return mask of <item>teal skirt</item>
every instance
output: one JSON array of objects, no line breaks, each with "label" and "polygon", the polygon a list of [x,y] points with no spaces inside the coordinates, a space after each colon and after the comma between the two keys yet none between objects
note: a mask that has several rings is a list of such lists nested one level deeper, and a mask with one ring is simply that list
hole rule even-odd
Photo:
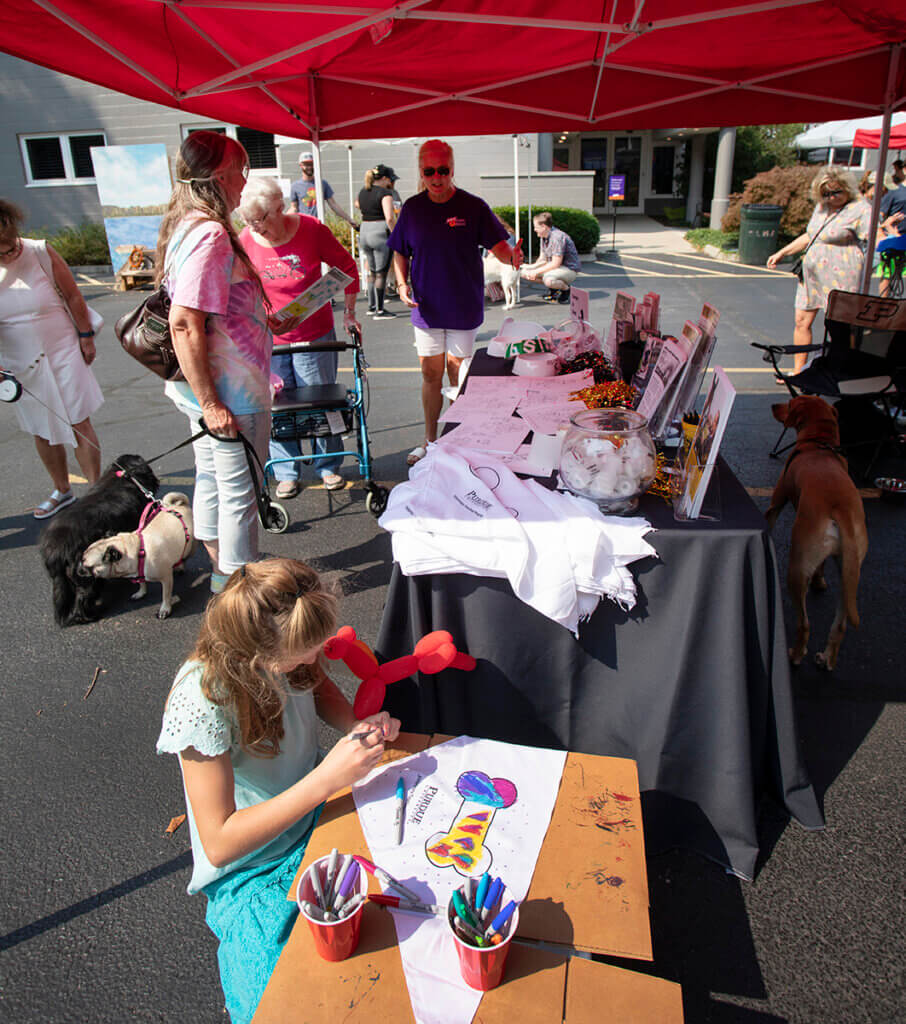
[{"label": "teal skirt", "polygon": [[287,894],[301,862],[320,812],[319,808],[314,814],[311,828],[282,858],[246,869],[241,869],[213,882],[202,890],[208,898],[206,922],[219,941],[218,962],[225,1002],[232,1024],[247,1024],[251,1021],[298,914],[296,903],[287,901]]}]

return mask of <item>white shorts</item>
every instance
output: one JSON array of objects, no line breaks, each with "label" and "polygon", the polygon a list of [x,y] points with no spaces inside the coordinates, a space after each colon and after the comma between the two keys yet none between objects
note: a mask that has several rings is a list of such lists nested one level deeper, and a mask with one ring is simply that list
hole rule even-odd
[{"label": "white shorts", "polygon": [[426,357],[440,355],[445,353],[456,358],[465,358],[471,355],[476,337],[478,332],[478,328],[469,330],[433,329],[423,329],[413,325],[415,337],[415,346],[419,357]]}]

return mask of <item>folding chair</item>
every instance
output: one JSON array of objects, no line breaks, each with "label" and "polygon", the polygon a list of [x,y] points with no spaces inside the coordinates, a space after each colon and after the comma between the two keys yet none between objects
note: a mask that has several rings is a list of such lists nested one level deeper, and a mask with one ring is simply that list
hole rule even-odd
[{"label": "folding chair", "polygon": [[[822,344],[808,346],[751,344],[764,352],[764,360],[772,365],[777,377],[782,380],[792,397],[802,394],[818,395],[834,401],[839,411],[856,411],[852,419],[865,418],[871,436],[840,444],[843,452],[862,446],[873,446],[873,452],[863,472],[867,477],[884,444],[900,435],[898,420],[906,400],[906,300],[832,290],[829,295],[825,319],[825,334]],[[782,356],[804,352],[819,352],[807,367],[795,374],[785,373],[778,364]],[[776,459],[796,443],[782,444],[787,430],[785,426],[769,454]]]}]

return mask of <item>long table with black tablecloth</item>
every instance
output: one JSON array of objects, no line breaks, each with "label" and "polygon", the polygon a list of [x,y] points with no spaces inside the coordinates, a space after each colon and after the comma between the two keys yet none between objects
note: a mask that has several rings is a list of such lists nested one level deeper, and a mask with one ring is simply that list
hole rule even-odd
[{"label": "long table with black tablecloth", "polygon": [[[638,766],[649,854],[676,847],[692,849],[751,879],[758,852],[757,822],[761,800],[770,797],[809,830],[825,825],[799,749],[775,552],[762,515],[728,466],[720,460],[717,471],[721,510],[720,521],[677,522],[665,501],[645,495],[638,510],[658,531],[647,536],[659,555],[631,565],[638,589],[637,606],[628,614],[606,599],[580,628],[579,638],[517,599],[507,580],[462,574],[406,576],[394,565],[376,648],[382,660],[409,654],[420,637],[433,630],[448,629],[458,647],[478,660],[475,672],[453,671],[407,679],[388,687],[385,706],[409,731],[474,736],[634,759]],[[512,361],[494,359],[479,351],[468,374],[511,372]]]}]

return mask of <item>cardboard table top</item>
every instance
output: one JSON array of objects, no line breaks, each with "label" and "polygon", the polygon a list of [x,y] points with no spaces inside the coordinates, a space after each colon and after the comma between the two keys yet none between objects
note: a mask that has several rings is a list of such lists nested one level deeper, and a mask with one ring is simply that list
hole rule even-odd
[{"label": "cardboard table top", "polygon": [[[567,1018],[570,1024],[582,1022],[583,993],[590,984],[595,991],[606,975],[594,971],[607,965],[568,957],[569,949],[652,960],[643,834],[636,767],[632,760],[568,753],[557,800],[526,899],[520,906],[520,921],[502,985],[483,997],[476,1022],[510,1024],[516,1009],[522,1021],[559,1021],[571,994],[566,975],[570,970],[574,1008]],[[373,1021],[375,1012],[392,1021],[413,1020],[391,913],[373,904],[364,907],[360,945],[351,958],[335,964],[318,957],[305,921],[298,919],[254,1018],[255,1024],[284,1024],[288,1021],[334,1021],[341,1005],[347,1021]],[[326,804],[288,898],[293,899],[299,878],[310,862],[328,854],[333,848],[370,857],[350,790],[345,790]],[[640,1019],[682,1020],[678,985],[608,966],[610,986],[630,994],[632,1004],[664,1008],[661,1016]],[[384,754],[386,763],[417,753],[451,737],[404,734]],[[531,945],[534,939],[569,947],[555,953]],[[679,1007],[679,1015],[667,1011],[668,1006]],[[380,890],[372,878],[372,891]]]}]

